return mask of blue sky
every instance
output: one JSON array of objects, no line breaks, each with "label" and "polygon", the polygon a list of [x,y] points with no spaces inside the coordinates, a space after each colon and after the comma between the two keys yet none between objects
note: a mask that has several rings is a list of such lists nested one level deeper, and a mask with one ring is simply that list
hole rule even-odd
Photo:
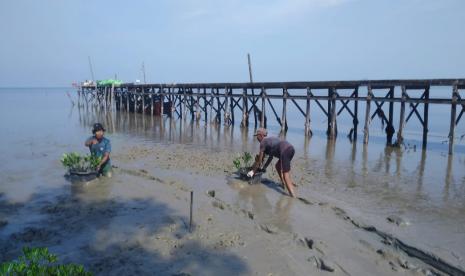
[{"label": "blue sky", "polygon": [[130,82],[142,78],[141,63],[145,63],[148,82],[240,82],[248,80],[247,53],[251,54],[255,81],[292,81],[409,78],[452,78],[465,77],[465,1],[461,0],[235,0],[189,0],[125,1],[1,0],[0,5],[0,86],[60,86],[91,78],[87,57],[91,55],[96,79],[112,78],[116,73],[120,79]]}]

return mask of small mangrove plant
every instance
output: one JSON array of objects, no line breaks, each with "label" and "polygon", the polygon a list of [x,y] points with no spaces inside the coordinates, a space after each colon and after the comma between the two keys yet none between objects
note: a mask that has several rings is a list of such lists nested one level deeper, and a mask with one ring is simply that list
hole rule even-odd
[{"label": "small mangrove plant", "polygon": [[61,162],[65,168],[66,168],[71,172],[88,172],[96,170],[101,161],[101,157],[98,157],[94,155],[90,155],[81,156],[79,153],[74,152],[62,154]]},{"label": "small mangrove plant", "polygon": [[252,155],[248,152],[244,152],[241,156],[239,153],[233,161],[235,168],[239,170],[244,169],[250,168],[252,165],[251,160],[252,162]]},{"label": "small mangrove plant", "polygon": [[47,248],[32,248],[24,247],[22,250],[24,254],[16,260],[0,264],[0,275],[57,275],[55,276],[61,275],[66,276],[70,275],[85,276],[92,275],[92,273],[86,271],[82,265],[74,264],[57,264],[58,258],[56,254],[51,254]]}]

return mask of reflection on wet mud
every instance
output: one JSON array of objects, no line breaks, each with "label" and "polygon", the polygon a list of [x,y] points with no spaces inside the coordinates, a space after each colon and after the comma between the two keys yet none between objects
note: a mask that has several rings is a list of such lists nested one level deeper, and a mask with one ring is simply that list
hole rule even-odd
[{"label": "reflection on wet mud", "polygon": [[250,206],[256,220],[262,224],[272,224],[282,231],[292,233],[291,219],[291,215],[290,213],[296,200],[284,194],[280,194],[278,199],[274,206],[270,202],[270,200],[267,195],[270,190],[270,186],[273,185],[277,187],[277,183],[267,183],[267,185],[241,185],[239,182],[233,183],[237,180],[231,179],[229,184],[238,190],[237,205],[246,207]]},{"label": "reflection on wet mud", "polygon": [[[297,155],[303,156],[304,168],[314,171],[309,160],[317,160],[329,185],[332,185],[343,177],[346,187],[352,188],[373,185],[380,185],[387,189],[394,187],[412,193],[413,197],[426,195],[430,199],[441,202],[447,201],[452,197],[456,199],[464,194],[464,183],[457,183],[455,176],[460,170],[459,160],[454,160],[454,156],[442,155],[426,151],[414,151],[398,148],[352,142],[343,139],[335,140],[327,140],[317,136],[309,138],[302,135],[292,135],[288,133],[286,138],[295,145]],[[93,123],[97,121],[102,122],[107,128],[109,135],[118,134],[131,136],[148,142],[175,143],[203,145],[220,150],[257,152],[258,148],[258,143],[252,135],[254,130],[231,126],[227,127],[221,125],[203,121],[192,121],[188,119],[175,119],[167,117],[156,117],[126,112],[117,112],[93,110],[86,111],[78,109],[80,125],[90,129]]]}]

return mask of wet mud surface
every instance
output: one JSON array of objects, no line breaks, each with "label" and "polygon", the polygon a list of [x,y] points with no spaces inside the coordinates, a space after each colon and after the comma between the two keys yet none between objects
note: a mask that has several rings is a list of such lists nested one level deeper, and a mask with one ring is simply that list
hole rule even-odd
[{"label": "wet mud surface", "polygon": [[[0,261],[10,260],[18,256],[22,246],[47,246],[65,262],[81,263],[97,275],[155,274],[160,275],[324,275],[463,275],[463,252],[443,246],[440,239],[428,240],[428,236],[421,236],[417,223],[422,216],[415,217],[409,213],[392,214],[392,209],[386,213],[380,207],[364,212],[365,205],[355,205],[350,192],[336,189],[329,191],[323,183],[341,181],[323,177],[327,172],[314,161],[297,157],[294,163],[293,175],[297,185],[297,199],[290,198],[282,188],[277,173],[271,169],[264,175],[261,183],[251,185],[236,176],[232,161],[236,152],[193,145],[161,144],[137,145],[122,144],[112,156],[114,167],[114,177],[110,179],[101,178],[87,183],[68,183],[59,172],[40,178],[53,182],[34,191],[26,201],[15,201],[7,194],[0,195]],[[189,231],[189,217],[190,191],[194,191],[193,230]],[[50,177],[62,178],[54,183]],[[455,237],[463,234],[458,230]]]}]

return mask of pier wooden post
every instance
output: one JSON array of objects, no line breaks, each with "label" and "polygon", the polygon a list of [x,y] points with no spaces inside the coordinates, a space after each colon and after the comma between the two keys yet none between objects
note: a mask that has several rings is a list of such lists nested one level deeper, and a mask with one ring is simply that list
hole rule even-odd
[{"label": "pier wooden post", "polygon": [[220,125],[221,123],[221,108],[222,110],[221,106],[219,94],[219,89],[217,89],[216,98],[217,100],[217,112],[215,124],[216,123]]},{"label": "pier wooden post", "polygon": [[150,100],[151,98],[151,108],[150,113],[153,118],[154,114],[154,104],[155,92],[155,88],[152,88],[151,91]]},{"label": "pier wooden post", "polygon": [[169,97],[170,105],[170,118],[173,119],[175,108],[176,108],[175,103],[175,96],[171,94],[174,93],[174,87],[172,91],[171,88],[168,88]]},{"label": "pier wooden post", "polygon": [[368,88],[366,104],[365,120],[364,133],[364,144],[368,144],[369,136],[369,127],[371,122],[370,115],[371,100],[373,96],[372,91],[371,85],[369,85]]},{"label": "pier wooden post", "polygon": [[130,92],[128,88],[126,91],[126,111],[129,112],[130,108],[130,102],[129,98],[130,96]]},{"label": "pier wooden post", "polygon": [[119,89],[119,110],[121,111],[123,108],[122,103],[122,99],[123,89]]},{"label": "pier wooden post", "polygon": [[327,129],[326,133],[328,138],[330,137],[330,133],[331,119],[331,102],[332,104],[331,97],[331,89],[328,89],[328,93],[327,108]]},{"label": "pier wooden post", "polygon": [[458,89],[457,85],[454,85],[453,88],[452,94],[451,113],[450,125],[449,140],[449,155],[453,154],[454,146],[455,131],[456,121],[456,108],[458,97]]},{"label": "pier wooden post", "polygon": [[186,119],[187,115],[187,97],[186,92],[187,92],[185,88],[183,86],[183,98],[184,114],[182,116],[183,119]]},{"label": "pier wooden post", "polygon": [[254,128],[256,128],[258,123],[257,116],[257,109],[255,104],[256,102],[255,95],[253,87],[251,90],[252,94],[252,105],[254,106],[252,106],[254,117]]},{"label": "pier wooden post", "polygon": [[224,90],[225,95],[224,100],[224,125],[230,125],[230,117],[228,101],[229,100],[228,89],[226,86]]},{"label": "pier wooden post", "polygon": [[213,109],[214,99],[213,94],[214,92],[213,87],[210,91],[210,99],[209,103],[210,107],[210,123],[213,123],[214,122]]},{"label": "pier wooden post", "polygon": [[284,133],[287,131],[287,117],[286,119],[287,111],[287,94],[288,96],[287,88],[284,88],[283,91],[283,103],[281,121],[281,132]]},{"label": "pier wooden post", "polygon": [[203,95],[204,103],[204,116],[205,124],[209,123],[208,122],[208,116],[207,107],[207,103],[206,88],[203,88],[203,92],[204,96]]},{"label": "pier wooden post", "polygon": [[[164,89],[162,85],[160,88],[160,117],[163,118],[164,112]],[[163,121],[162,119],[161,121]]]},{"label": "pier wooden post", "polygon": [[310,102],[311,91],[309,87],[307,87],[307,91],[306,108],[305,125],[305,136],[311,137],[310,120],[310,108],[311,100]]},{"label": "pier wooden post", "polygon": [[106,95],[104,103],[106,111],[107,110],[109,110],[110,94],[111,90],[110,92],[110,87],[106,87],[105,90],[105,97]]},{"label": "pier wooden post", "polygon": [[[359,104],[358,100],[355,100],[354,103],[354,113],[353,126],[354,131],[353,132],[353,140],[356,141],[357,141],[358,131],[358,104]],[[358,85],[355,89],[354,94],[355,98],[358,99],[358,92],[359,88]]]},{"label": "pier wooden post", "polygon": [[189,104],[191,115],[191,121],[194,121],[195,113],[194,108],[194,104],[193,91],[191,87],[189,90],[190,97],[189,95],[190,100],[190,104]]},{"label": "pier wooden post", "polygon": [[260,127],[265,128],[266,128],[265,121],[265,103],[266,91],[264,87],[262,88],[261,97],[261,114],[260,123]]},{"label": "pier wooden post", "polygon": [[[387,135],[387,143],[388,145],[392,145],[392,137],[394,133],[393,120],[393,116],[394,102],[390,101],[392,102],[389,102],[389,111],[388,118]],[[394,87],[391,87],[389,93],[389,97],[390,99],[394,99]]]},{"label": "pier wooden post", "polygon": [[230,92],[230,108],[231,120],[231,124],[233,125],[235,124],[235,120],[234,105],[233,98],[234,100],[233,94],[233,90],[231,87]]},{"label": "pier wooden post", "polygon": [[99,103],[98,103],[100,108],[102,109],[104,108],[105,92],[106,87],[103,87],[100,92],[99,95]]},{"label": "pier wooden post", "polygon": [[425,103],[424,104],[423,129],[423,136],[422,149],[425,150],[427,146],[427,142],[428,124],[428,119],[429,113],[428,115],[429,109],[429,96],[430,86],[426,87],[424,94]]},{"label": "pier wooden post", "polygon": [[[113,83],[111,87],[110,100],[110,109],[113,110],[113,105],[115,101],[114,98],[115,91],[115,87]],[[116,103],[115,104],[116,106]],[[116,110],[116,107],[115,108]]]},{"label": "pier wooden post", "polygon": [[134,92],[133,96],[134,94],[134,113],[138,112],[137,111],[137,88],[135,88]]},{"label": "pier wooden post", "polygon": [[145,114],[145,88],[143,88],[141,89],[142,101],[142,108],[141,113],[144,114]]},{"label": "pier wooden post", "polygon": [[403,143],[403,130],[405,123],[405,103],[407,94],[406,93],[406,87],[402,85],[401,90],[402,90],[401,103],[400,115],[399,126],[397,137],[397,142],[395,143],[399,146],[401,146]]},{"label": "pier wooden post", "polygon": [[198,122],[199,122],[201,118],[200,103],[200,88],[197,88],[196,102],[195,104],[196,120]]},{"label": "pier wooden post", "polygon": [[330,129],[329,138],[331,139],[335,139],[337,134],[336,125],[336,120],[337,116],[336,109],[336,99],[337,95],[335,87],[330,89],[331,101],[331,108],[330,112],[331,114],[330,119],[331,117]]},{"label": "pier wooden post", "polygon": [[243,90],[242,105],[243,103],[242,114],[242,118],[241,127],[248,127],[248,103],[247,94],[247,90],[245,87]]}]

